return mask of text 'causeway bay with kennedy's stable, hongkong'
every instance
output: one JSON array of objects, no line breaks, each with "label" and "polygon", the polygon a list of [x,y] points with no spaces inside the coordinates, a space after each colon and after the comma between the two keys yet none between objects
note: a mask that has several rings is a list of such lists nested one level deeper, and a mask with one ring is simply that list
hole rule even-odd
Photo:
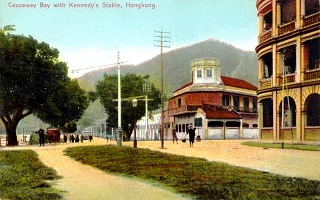
[{"label": "text 'causeway bay with kennedy's stable, hongkong'", "polygon": [[110,3],[106,2],[98,3],[94,2],[86,3],[79,3],[71,2],[65,3],[61,2],[52,4],[44,2],[34,3],[20,3],[8,2],[8,7],[13,8],[29,8],[34,9],[39,8],[43,9],[58,8],[86,8],[90,9],[99,8],[119,8],[117,9],[125,8],[129,8],[142,9],[146,8],[149,9],[153,9],[157,8],[157,5],[153,3],[132,3],[128,2],[124,3],[118,3],[114,2]]}]

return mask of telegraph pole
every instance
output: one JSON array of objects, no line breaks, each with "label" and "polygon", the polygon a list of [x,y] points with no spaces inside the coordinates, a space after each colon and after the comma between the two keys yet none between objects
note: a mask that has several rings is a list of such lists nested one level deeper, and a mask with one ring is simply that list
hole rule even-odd
[{"label": "telegraph pole", "polygon": [[118,124],[117,141],[117,146],[122,146],[122,136],[121,119],[121,85],[120,68],[120,55],[119,57],[120,52],[118,51],[117,59],[118,75]]},{"label": "telegraph pole", "polygon": [[154,31],[155,36],[153,37],[157,38],[154,40],[155,44],[156,42],[155,47],[160,47],[160,57],[161,55],[160,62],[161,81],[161,134],[161,148],[164,148],[164,101],[163,76],[163,48],[170,48],[170,46],[165,45],[168,44],[170,41],[170,37],[169,36],[170,32],[166,32],[161,30],[162,31]]}]

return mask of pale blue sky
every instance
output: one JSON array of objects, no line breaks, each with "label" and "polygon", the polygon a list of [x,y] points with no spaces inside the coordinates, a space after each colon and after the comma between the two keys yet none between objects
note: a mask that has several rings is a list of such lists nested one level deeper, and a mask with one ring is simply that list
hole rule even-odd
[{"label": "pale blue sky", "polygon": [[[104,1],[100,0],[43,0],[0,0],[0,27],[7,25],[15,25],[17,34],[31,35],[39,41],[43,41],[55,48],[59,49],[61,59],[67,63],[70,70],[86,68],[115,63],[118,49],[120,53],[120,61],[135,64],[150,59],[160,53],[160,49],[154,46],[154,30],[161,30],[170,32],[170,48],[164,49],[165,52],[184,46],[203,41],[212,38],[228,43],[238,48],[254,51],[257,41],[257,21],[255,4],[257,0],[147,0],[143,1],[137,0]],[[156,9],[146,8],[126,8],[126,2],[135,3],[156,4]],[[69,6],[70,2],[77,3],[90,3],[100,6],[97,8],[74,8]],[[118,2],[123,8],[102,8],[104,2]],[[9,7],[18,4],[36,4],[36,8],[25,8]],[[54,4],[60,2],[66,3],[64,8],[55,8]],[[49,9],[40,7],[41,1],[50,5]],[[80,74],[69,74],[73,76],[78,76],[90,70],[81,70]]]}]

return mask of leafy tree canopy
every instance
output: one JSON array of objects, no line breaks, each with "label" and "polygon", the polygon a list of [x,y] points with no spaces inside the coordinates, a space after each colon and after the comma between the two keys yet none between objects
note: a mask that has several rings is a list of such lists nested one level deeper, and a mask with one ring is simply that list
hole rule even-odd
[{"label": "leafy tree canopy", "polygon": [[[136,123],[136,120],[142,118],[140,117],[145,116],[145,102],[143,96],[148,95],[148,98],[153,100],[148,101],[148,111],[150,111],[158,109],[161,102],[161,94],[160,90],[156,89],[153,84],[150,84],[149,91],[143,91],[143,84],[147,82],[149,77],[147,76],[140,76],[132,73],[128,73],[121,77],[121,96],[122,100],[121,105],[121,121],[122,129],[126,134],[126,140],[129,140],[132,132],[132,129]],[[118,86],[117,75],[109,75],[105,74],[103,80],[99,81],[96,85],[96,90],[97,94],[100,98],[101,104],[104,106],[105,110],[109,117],[108,120],[113,127],[118,127],[118,104],[117,100],[118,96]],[[133,107],[132,100],[136,97],[138,97],[137,107]]]},{"label": "leafy tree canopy", "polygon": [[8,138],[8,143],[10,146],[17,145],[16,130],[17,125],[21,119],[33,113],[46,123],[56,127],[62,127],[68,122],[78,120],[89,103],[89,99],[84,90],[81,89],[76,81],[70,79],[67,75],[68,69],[66,63],[59,61],[59,51],[48,44],[44,42],[39,42],[31,36],[15,35],[10,32],[14,30],[14,26],[7,26],[0,30],[0,112],[1,120],[5,125]]}]

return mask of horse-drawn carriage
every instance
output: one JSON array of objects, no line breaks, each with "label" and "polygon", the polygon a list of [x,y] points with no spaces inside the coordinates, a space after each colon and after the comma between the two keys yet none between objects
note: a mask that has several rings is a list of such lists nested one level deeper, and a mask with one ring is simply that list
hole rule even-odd
[{"label": "horse-drawn carriage", "polygon": [[49,143],[53,143],[60,142],[60,136],[61,134],[59,129],[54,128],[51,128],[47,129],[47,136]]}]

